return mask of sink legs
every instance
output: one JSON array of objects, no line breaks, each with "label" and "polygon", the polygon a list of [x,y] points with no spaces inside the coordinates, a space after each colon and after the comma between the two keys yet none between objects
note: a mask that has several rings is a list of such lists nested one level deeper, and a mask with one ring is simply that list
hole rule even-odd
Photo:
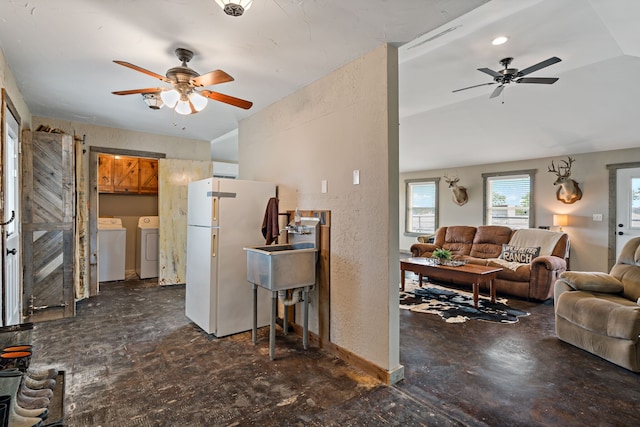
[{"label": "sink legs", "polygon": [[[278,300],[278,291],[272,291],[272,301],[269,336],[269,354],[270,360],[275,360],[276,323]],[[303,347],[306,351],[308,348],[308,328],[309,306],[309,292],[310,286],[303,287],[303,334],[302,338],[303,342]],[[253,310],[252,314],[253,318],[252,329],[252,341],[254,345],[257,343],[257,294],[258,292],[257,285],[252,283],[253,299]],[[283,319],[283,326],[284,334],[287,335],[288,323],[287,309],[285,307]]]},{"label": "sink legs", "polygon": [[270,360],[274,360],[275,356],[275,350],[276,328],[277,306],[278,296],[278,292],[273,290],[272,295],[272,303],[271,316],[270,329],[269,350],[269,354]]},{"label": "sink legs", "polygon": [[253,293],[252,298],[253,298],[252,313],[252,341],[254,345],[257,343],[257,294],[258,292],[257,285],[252,283],[252,289]]},{"label": "sink legs", "polygon": [[303,292],[303,347],[305,350],[308,349],[308,328],[309,306],[309,286],[305,286]]}]

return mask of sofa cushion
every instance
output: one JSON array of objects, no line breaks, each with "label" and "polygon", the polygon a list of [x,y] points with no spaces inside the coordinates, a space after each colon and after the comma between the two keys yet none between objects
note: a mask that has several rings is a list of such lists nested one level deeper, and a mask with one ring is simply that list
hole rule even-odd
[{"label": "sofa cushion", "polygon": [[623,284],[616,278],[608,274],[599,272],[566,271],[560,274],[559,279],[568,283],[572,288],[576,290],[591,291],[605,293],[619,293],[623,291]]},{"label": "sofa cushion", "polygon": [[640,296],[640,267],[640,246],[636,240],[640,238],[635,238],[631,240],[624,246],[616,263],[611,270],[610,274],[620,280],[624,287],[624,296],[633,301],[637,301]]},{"label": "sofa cushion", "polygon": [[580,291],[571,291],[560,294],[556,307],[556,314],[576,325],[595,333],[601,335],[630,340],[637,342],[640,331],[640,306],[622,297],[615,296],[611,294],[603,294]]},{"label": "sofa cushion", "polygon": [[509,242],[513,231],[510,227],[500,226],[479,226],[474,237],[472,246],[470,256],[483,259],[494,258],[498,258],[502,250],[502,245]]},{"label": "sofa cushion", "polygon": [[540,253],[540,246],[534,247],[519,247],[506,244],[502,244],[502,251],[500,255],[500,258],[510,262],[527,263],[531,263],[533,259],[537,257]]},{"label": "sofa cushion", "polygon": [[453,255],[469,255],[470,253],[473,241],[476,231],[476,227],[466,226],[451,226],[446,228],[444,239],[444,243],[440,246],[452,252]]}]

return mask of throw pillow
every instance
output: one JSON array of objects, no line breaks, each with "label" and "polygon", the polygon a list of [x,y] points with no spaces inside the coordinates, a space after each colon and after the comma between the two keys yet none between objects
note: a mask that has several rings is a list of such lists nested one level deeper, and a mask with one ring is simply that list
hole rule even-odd
[{"label": "throw pillow", "polygon": [[519,247],[506,244],[502,244],[502,252],[500,258],[510,262],[527,263],[531,263],[533,259],[539,256],[540,251],[540,247]]},{"label": "throw pillow", "polygon": [[605,293],[621,293],[624,289],[623,284],[616,278],[606,273],[598,272],[566,271],[560,274],[559,278],[565,281],[573,288],[577,290],[598,292]]}]

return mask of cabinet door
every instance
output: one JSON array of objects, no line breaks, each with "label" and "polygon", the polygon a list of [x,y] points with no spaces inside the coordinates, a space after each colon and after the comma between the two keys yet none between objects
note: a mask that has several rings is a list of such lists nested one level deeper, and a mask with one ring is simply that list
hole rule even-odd
[{"label": "cabinet door", "polygon": [[158,163],[157,159],[141,158],[139,160],[139,179],[140,183],[139,192],[142,194],[157,194],[158,190]]},{"label": "cabinet door", "polygon": [[114,163],[114,156],[107,154],[98,154],[98,191],[102,193],[113,193],[114,191],[113,171]]},{"label": "cabinet door", "polygon": [[114,173],[113,177],[114,185],[114,191],[117,193],[138,193],[139,187],[139,158],[120,156],[114,156]]}]

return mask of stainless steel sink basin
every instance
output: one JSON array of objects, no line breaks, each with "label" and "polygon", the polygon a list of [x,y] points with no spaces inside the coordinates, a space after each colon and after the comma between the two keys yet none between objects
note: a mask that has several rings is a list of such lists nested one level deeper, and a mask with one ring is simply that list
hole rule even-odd
[{"label": "stainless steel sink basin", "polygon": [[265,246],[257,246],[244,248],[247,255],[247,280],[250,282],[272,291],[283,290],[315,285],[317,250],[312,243],[299,243],[297,244],[285,244]]}]

